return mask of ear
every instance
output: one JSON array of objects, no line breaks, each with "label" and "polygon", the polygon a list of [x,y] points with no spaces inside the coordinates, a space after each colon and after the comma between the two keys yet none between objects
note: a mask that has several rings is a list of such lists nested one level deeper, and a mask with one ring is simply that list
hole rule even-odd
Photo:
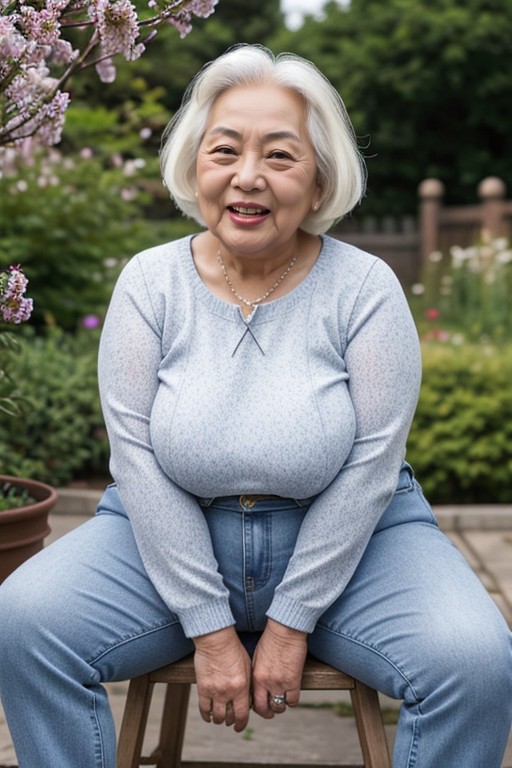
[{"label": "ear", "polygon": [[313,211],[318,211],[321,206],[322,202],[322,192],[321,188],[318,188],[317,193],[313,202],[312,207]]},{"label": "ear", "polygon": [[315,193],[312,205],[312,209],[316,212],[321,207],[323,200],[323,189],[319,179],[317,179],[317,184]]}]

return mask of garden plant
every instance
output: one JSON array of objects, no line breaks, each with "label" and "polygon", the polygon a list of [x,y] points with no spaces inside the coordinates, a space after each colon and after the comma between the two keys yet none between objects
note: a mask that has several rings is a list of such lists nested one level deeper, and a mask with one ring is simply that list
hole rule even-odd
[{"label": "garden plant", "polygon": [[506,238],[491,238],[484,235],[480,241],[468,248],[454,247],[444,256],[439,251],[431,254],[421,282],[412,286],[410,300],[421,338],[424,370],[420,397],[408,444],[408,456],[417,471],[428,497],[436,503],[510,503],[512,491],[512,391],[509,384],[512,374],[512,249]]}]

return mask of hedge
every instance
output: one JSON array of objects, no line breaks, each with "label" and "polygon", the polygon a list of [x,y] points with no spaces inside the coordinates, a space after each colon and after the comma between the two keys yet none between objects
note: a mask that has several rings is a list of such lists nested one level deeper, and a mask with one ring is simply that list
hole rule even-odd
[{"label": "hedge", "polygon": [[0,413],[0,465],[2,473],[29,477],[61,487],[74,479],[92,473],[108,474],[108,445],[99,402],[96,371],[98,332],[85,330],[74,335],[55,329],[43,337],[36,336],[30,332],[22,336],[20,350],[9,359],[9,371],[20,392],[26,399],[21,417],[14,417]]},{"label": "hedge", "polygon": [[407,458],[412,464],[428,498],[435,503],[512,503],[512,346],[494,346],[482,344],[454,346],[450,344],[423,344],[423,382],[418,406],[408,441]]}]

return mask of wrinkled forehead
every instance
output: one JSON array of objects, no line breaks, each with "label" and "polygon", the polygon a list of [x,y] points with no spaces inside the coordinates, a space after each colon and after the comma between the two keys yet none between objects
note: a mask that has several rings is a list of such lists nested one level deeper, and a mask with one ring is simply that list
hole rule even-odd
[{"label": "wrinkled forehead", "polygon": [[249,128],[255,128],[266,135],[271,134],[274,138],[308,140],[306,124],[306,106],[303,97],[289,88],[273,85],[248,85],[246,86],[235,86],[223,91],[214,101],[207,122],[207,133],[225,131],[243,133]]}]

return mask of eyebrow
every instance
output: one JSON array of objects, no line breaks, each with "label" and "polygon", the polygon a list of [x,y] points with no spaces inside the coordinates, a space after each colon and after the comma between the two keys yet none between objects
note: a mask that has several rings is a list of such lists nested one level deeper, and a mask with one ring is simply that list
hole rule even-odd
[{"label": "eyebrow", "polygon": [[[286,130],[281,130],[279,131],[274,131],[270,132],[263,137],[265,141],[271,141],[287,139],[300,143],[301,139],[294,132]],[[226,135],[239,140],[242,138],[242,134],[235,130],[224,126],[219,126],[209,131],[210,135],[221,134]]]}]

